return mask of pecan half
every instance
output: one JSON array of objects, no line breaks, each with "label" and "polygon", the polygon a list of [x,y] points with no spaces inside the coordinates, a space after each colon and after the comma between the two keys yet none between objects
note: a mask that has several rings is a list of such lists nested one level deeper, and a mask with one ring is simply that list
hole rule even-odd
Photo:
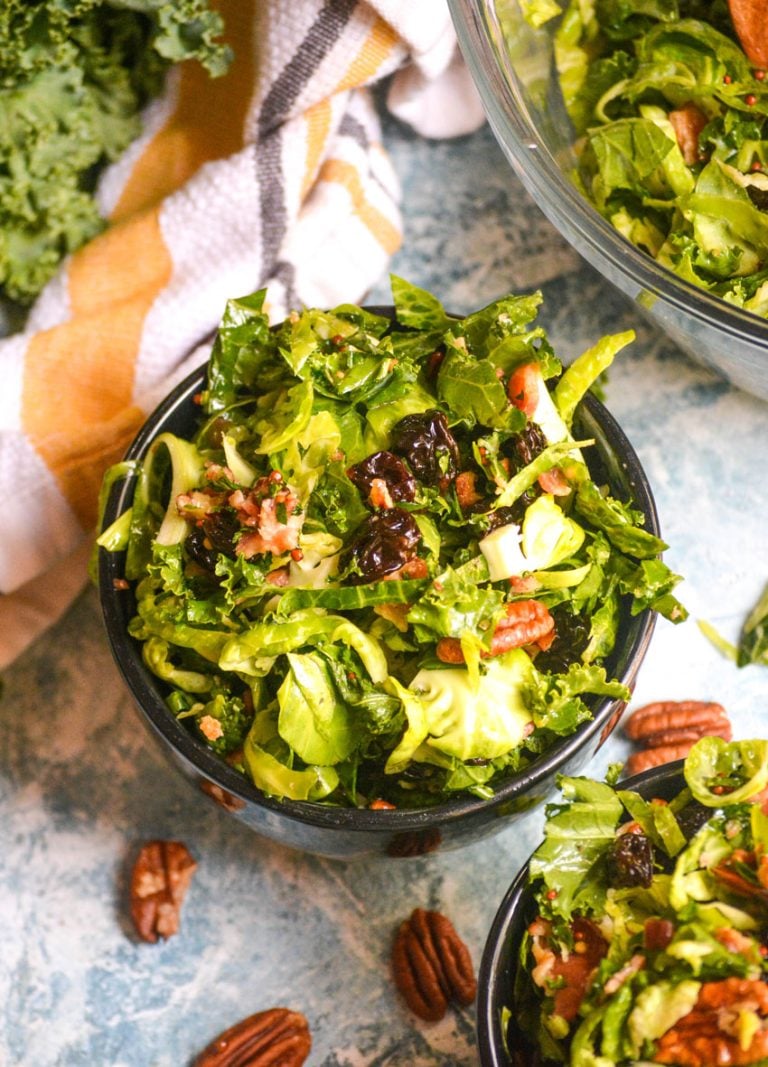
[{"label": "pecan half", "polygon": [[155,840],[147,843],[141,847],[133,867],[130,886],[130,912],[137,934],[143,941],[154,943],[160,938],[166,939],[179,931],[181,905],[197,865],[184,843],[176,841]]},{"label": "pecan half", "polygon": [[625,765],[625,770],[627,774],[633,775],[652,768],[684,758],[688,755],[695,742],[686,742],[679,744],[661,746],[657,748],[647,749],[632,753],[628,758]]},{"label": "pecan half", "polygon": [[422,1019],[435,1022],[445,1015],[449,1002],[468,1005],[474,1000],[477,986],[469,951],[449,919],[439,912],[417,908],[399,927],[393,946],[392,963],[396,986],[411,1010]]},{"label": "pecan half", "polygon": [[768,67],[768,0],[728,0],[728,5],[734,28],[740,43],[750,62],[759,68]]},{"label": "pecan half", "polygon": [[[541,602],[531,599],[511,602],[506,605],[504,614],[497,624],[492,635],[490,652],[482,652],[484,656],[493,656],[502,654],[512,649],[535,643],[543,650],[549,648],[555,636],[555,622],[548,608]],[[449,664],[457,664],[465,662],[460,639],[453,637],[443,637],[438,642],[436,648],[437,659]]]},{"label": "pecan half", "polygon": [[696,742],[704,736],[716,736],[730,741],[732,734],[731,725],[723,706],[716,701],[659,701],[650,703],[639,708],[630,715],[625,727],[626,736],[643,746],[643,750],[632,754],[627,760],[625,769],[628,773],[633,774],[685,757]]},{"label": "pecan half", "polygon": [[195,1059],[193,1067],[301,1067],[311,1050],[311,1035],[306,1018],[300,1013],[281,1007],[266,1010],[249,1016],[222,1033]]},{"label": "pecan half", "polygon": [[625,727],[626,736],[633,740],[644,740],[663,731],[674,729],[697,729],[699,737],[705,736],[708,727],[713,725],[718,726],[728,721],[725,710],[721,704],[711,701],[686,700],[680,701],[669,700],[652,702],[637,709],[630,716]]}]

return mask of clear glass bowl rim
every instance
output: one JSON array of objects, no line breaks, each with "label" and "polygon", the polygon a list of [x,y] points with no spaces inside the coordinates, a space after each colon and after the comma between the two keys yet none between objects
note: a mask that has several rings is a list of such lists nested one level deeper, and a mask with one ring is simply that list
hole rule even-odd
[{"label": "clear glass bowl rim", "polygon": [[519,80],[503,45],[503,35],[496,13],[494,0],[448,0],[461,51],[480,95],[491,127],[499,144],[533,198],[548,218],[580,252],[582,248],[631,281],[643,303],[659,300],[706,327],[727,335],[732,339],[768,349],[768,320],[730,304],[682,279],[631,244],[610,225],[569,180],[540,138],[532,121]]}]

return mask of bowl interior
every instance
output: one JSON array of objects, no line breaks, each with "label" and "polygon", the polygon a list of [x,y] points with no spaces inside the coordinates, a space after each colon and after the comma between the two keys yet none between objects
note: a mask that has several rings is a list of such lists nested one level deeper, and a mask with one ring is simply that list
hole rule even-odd
[{"label": "bowl interior", "polygon": [[553,55],[553,22],[535,30],[525,19],[520,0],[448,0],[461,47],[500,146],[536,203],[566,239],[606,278],[633,299],[692,357],[759,397],[768,398],[768,374],[765,369],[768,352],[768,322],[696,287],[660,265],[621,236],[579,191],[570,176],[574,166],[573,131],[562,100]]},{"label": "bowl interior", "polygon": [[[537,1061],[527,1035],[520,1027],[515,1013],[519,949],[526,929],[535,916],[533,895],[528,887],[528,867],[527,863],[514,879],[499,908],[490,929],[479,970],[478,987],[477,1025],[479,1047],[482,1067],[536,1067]],[[620,788],[638,791],[646,800],[654,798],[672,799],[684,785],[683,771],[684,761],[680,760],[622,780]]]},{"label": "bowl interior", "polygon": [[[129,636],[127,627],[136,610],[133,589],[124,587],[124,553],[99,550],[99,587],[103,615],[112,653],[142,715],[187,775],[197,778],[209,792],[211,783],[232,799],[230,810],[247,821],[255,806],[268,816],[264,831],[279,836],[271,820],[292,820],[322,829],[364,833],[417,831],[442,823],[450,842],[451,826],[476,823],[477,828],[524,811],[544,800],[552,787],[555,774],[567,766],[573,774],[586,763],[614,727],[624,707],[623,702],[605,698],[594,702],[594,718],[539,756],[529,766],[502,784],[493,799],[461,798],[433,807],[387,811],[329,807],[308,802],[271,800],[192,735],[165,707],[163,685],[143,664],[140,643]],[[596,481],[608,483],[614,495],[632,503],[644,513],[646,529],[659,535],[658,517],[649,485],[635,450],[605,407],[589,394],[580,406],[573,424],[576,435],[596,440],[590,451],[590,464]],[[205,368],[201,366],[180,383],[148,419],[125,455],[129,459],[141,459],[156,436],[163,432],[192,437],[201,416],[193,398],[205,385]],[[647,649],[655,623],[655,614],[647,611],[633,617],[624,610],[615,649],[606,662],[607,671],[631,687]],[[111,488],[103,520],[105,528],[130,507],[136,479],[131,475]]]}]

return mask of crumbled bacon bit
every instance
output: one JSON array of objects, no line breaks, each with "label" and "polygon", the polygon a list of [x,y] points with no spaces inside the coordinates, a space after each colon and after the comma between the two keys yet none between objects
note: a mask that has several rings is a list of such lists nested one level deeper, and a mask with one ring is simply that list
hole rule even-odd
[{"label": "crumbled bacon bit", "polygon": [[211,461],[206,461],[205,468],[205,477],[210,481],[225,479],[231,482],[234,482],[234,475],[231,469],[227,466],[215,463]]},{"label": "crumbled bacon bit", "polygon": [[207,490],[192,490],[191,492],[178,495],[176,499],[176,507],[179,514],[192,522],[199,522],[220,508],[224,498],[222,494]]},{"label": "crumbled bacon bit", "polygon": [[371,482],[371,487],[369,496],[369,500],[372,506],[387,509],[393,508],[394,504],[388,485],[385,479],[381,478],[373,478]]},{"label": "crumbled bacon bit", "polygon": [[287,487],[281,488],[273,495],[269,495],[273,487],[283,480],[277,471],[278,478],[260,479],[246,495],[240,488],[229,495],[228,502],[237,512],[240,523],[254,531],[243,534],[236,546],[236,554],[249,558],[258,554],[270,553],[278,555],[297,549],[304,513],[297,513],[298,497]]},{"label": "crumbled bacon bit", "polygon": [[541,374],[538,367],[534,362],[518,366],[510,376],[507,389],[509,399],[513,405],[522,411],[530,418],[536,409],[539,397],[539,385],[541,381]]},{"label": "crumbled bacon bit", "polygon": [[512,576],[508,579],[511,590],[516,593],[529,593],[534,592],[540,588],[540,582],[534,575],[526,575],[524,576]]},{"label": "crumbled bacon bit", "polygon": [[201,732],[207,740],[213,742],[223,736],[223,729],[219,720],[209,714],[201,717],[198,724]]},{"label": "crumbled bacon bit", "polygon": [[542,473],[538,478],[538,483],[543,492],[552,494],[554,496],[568,496],[571,492],[571,486],[561,469],[556,467]]},{"label": "crumbled bacon bit", "polygon": [[288,567],[284,566],[271,571],[265,576],[265,581],[277,587],[282,587],[287,586],[290,579],[290,573]]}]

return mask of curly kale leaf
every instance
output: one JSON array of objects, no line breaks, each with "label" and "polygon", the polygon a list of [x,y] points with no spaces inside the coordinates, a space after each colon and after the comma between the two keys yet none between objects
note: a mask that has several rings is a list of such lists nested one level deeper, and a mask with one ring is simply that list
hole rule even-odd
[{"label": "curly kale leaf", "polygon": [[50,279],[62,258],[77,249],[104,226],[92,192],[100,169],[120,155],[139,132],[139,111],[161,90],[165,72],[172,63],[195,57],[214,75],[224,72],[231,56],[228,49],[216,40],[222,29],[221,17],[209,8],[209,0],[182,0],[170,4],[161,0],[74,0],[66,5],[53,0],[8,0],[0,6],[0,294],[23,305],[29,303]]}]

